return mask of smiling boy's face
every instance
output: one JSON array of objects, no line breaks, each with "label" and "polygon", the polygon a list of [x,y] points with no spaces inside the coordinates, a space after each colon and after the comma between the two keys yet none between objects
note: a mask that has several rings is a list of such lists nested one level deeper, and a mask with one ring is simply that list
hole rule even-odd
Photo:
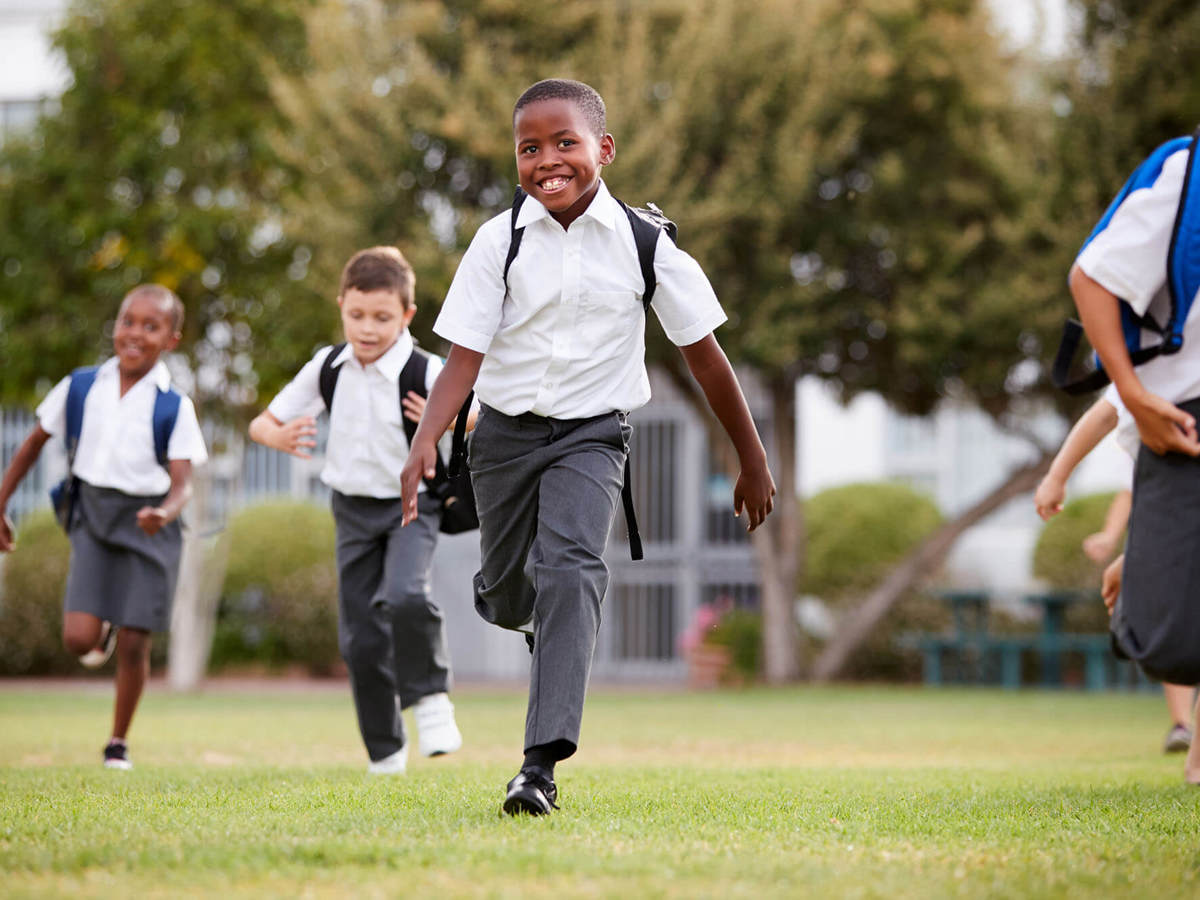
[{"label": "smiling boy's face", "polygon": [[555,98],[531,102],[516,113],[514,131],[519,181],[525,192],[542,203],[555,219],[565,228],[587,209],[598,188],[602,167],[611,163],[615,155],[615,142],[611,135],[598,136],[579,107],[571,100]]},{"label": "smiling boy's face", "polygon": [[151,370],[162,353],[172,350],[177,346],[181,336],[176,329],[172,300],[148,293],[133,293],[126,297],[118,313],[113,335],[113,343],[120,371],[124,376],[139,379]]}]

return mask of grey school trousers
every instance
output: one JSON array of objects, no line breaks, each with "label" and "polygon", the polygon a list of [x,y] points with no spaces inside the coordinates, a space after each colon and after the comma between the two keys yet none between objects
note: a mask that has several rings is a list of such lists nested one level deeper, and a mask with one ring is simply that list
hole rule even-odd
[{"label": "grey school trousers", "polygon": [[339,648],[348,668],[360,732],[371,760],[376,761],[395,753],[406,743],[401,711],[428,694],[447,692],[450,684],[449,658],[444,633],[443,614],[431,597],[431,565],[441,517],[439,501],[422,492],[418,499],[419,518],[407,527],[401,528],[401,500],[344,495],[335,491],[331,500],[336,526],[336,556],[339,573]]},{"label": "grey school trousers", "polygon": [[621,412],[574,420],[549,419],[528,413],[512,418],[484,405],[470,440],[470,464],[480,521],[481,569],[474,579],[475,607],[484,620],[506,628],[533,632],[534,642],[524,749],[557,741],[568,741],[571,755],[578,743],[582,711],[609,573],[603,558],[621,488],[631,426]]}]

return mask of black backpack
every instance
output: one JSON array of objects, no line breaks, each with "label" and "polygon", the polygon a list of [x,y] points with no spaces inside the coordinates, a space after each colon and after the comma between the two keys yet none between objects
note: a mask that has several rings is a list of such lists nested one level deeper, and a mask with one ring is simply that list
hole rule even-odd
[{"label": "black backpack", "polygon": [[[677,244],[677,227],[654,203],[648,203],[646,208],[630,207],[618,199],[616,201],[625,212],[631,226],[644,285],[642,300],[647,315],[657,285],[654,270],[654,258],[660,232],[664,231]],[[622,502],[626,520],[631,556],[632,560],[640,560],[644,557],[633,499],[630,461],[627,454],[622,489]],[[522,188],[516,187],[511,210],[510,244],[503,272],[503,278],[506,289],[508,272],[519,251],[525,227],[517,227],[519,211],[527,195]]]},{"label": "black backpack", "polygon": [[[424,478],[428,492],[442,503],[441,533],[454,534],[479,528],[475,499],[466,462],[466,444],[465,429],[473,397],[473,391],[466,399],[456,421],[449,464],[445,465],[438,453],[434,478]],[[402,399],[410,390],[422,397],[427,397],[426,377],[429,354],[417,347],[414,340],[413,349],[398,378],[398,400],[401,404],[401,418],[406,437],[410,446],[417,429],[417,423],[403,415]],[[341,369],[333,364],[346,346],[344,342],[334,346],[324,360],[319,375],[319,390],[327,411],[331,411],[334,392]]]}]

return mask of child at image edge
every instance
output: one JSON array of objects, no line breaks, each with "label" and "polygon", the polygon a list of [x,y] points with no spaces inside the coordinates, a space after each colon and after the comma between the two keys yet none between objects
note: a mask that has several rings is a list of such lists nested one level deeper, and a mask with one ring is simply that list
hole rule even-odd
[{"label": "child at image edge", "polygon": [[[1154,184],[1131,192],[1102,231],[1082,250],[1070,272],[1069,285],[1084,328],[1140,438],[1135,467],[1131,514],[1125,554],[1106,569],[1102,592],[1114,615],[1120,617],[1122,565],[1126,592],[1135,592],[1142,598],[1192,597],[1192,561],[1200,551],[1200,465],[1196,418],[1200,405],[1200,303],[1193,303],[1184,326],[1183,345],[1177,353],[1160,355],[1134,368],[1126,346],[1119,310],[1119,297],[1137,313],[1163,321],[1171,302],[1167,286],[1166,265],[1187,168],[1188,151],[1184,148],[1166,159]],[[1185,760],[1185,781],[1200,785],[1200,739],[1192,741]],[[1200,723],[1193,719],[1193,735]],[[1200,718],[1200,704],[1193,715]]]},{"label": "child at image edge", "polygon": [[[650,394],[644,358],[643,281],[630,222],[601,179],[601,169],[613,161],[616,143],[606,131],[604,102],[593,89],[579,82],[554,79],[533,84],[517,101],[512,119],[519,183],[527,195],[515,226],[524,229],[522,242],[505,280],[504,265],[511,241],[511,212],[507,210],[481,226],[463,257],[433,330],[452,344],[447,361],[431,393],[402,476],[405,523],[418,523],[420,478],[434,471],[435,445],[474,385],[482,407],[468,450],[480,521],[481,569],[474,578],[475,606],[484,619],[503,627],[532,632],[532,666],[521,771],[507,784],[504,812],[542,815],[556,808],[555,764],[576,751],[584,699],[608,575],[602,556],[621,489],[630,433],[626,412],[646,404]],[[732,497],[737,515],[745,507],[752,530],[771,512],[774,489],[765,454],[734,373],[711,331],[726,319],[698,263],[660,233],[653,262],[657,288],[651,304],[668,337],[677,345],[738,453],[741,469]]]},{"label": "child at image edge", "polygon": [[[400,710],[413,707],[421,753],[431,757],[457,751],[463,743],[448,695],[451,675],[442,612],[430,596],[432,558],[439,531],[441,503],[421,486],[415,499],[424,518],[418,527],[401,530],[400,472],[409,452],[402,416],[419,422],[426,401],[412,390],[401,401],[399,377],[415,348],[407,327],[415,314],[413,270],[395,247],[374,247],[356,253],[344,267],[338,298],[346,344],[331,364],[339,370],[331,404],[329,434],[321,480],[332,489],[331,503],[336,527],[336,556],[339,573],[339,646],[349,672],[360,732],[369,758],[368,773],[380,775],[404,773],[409,750]],[[319,375],[334,347],[321,348],[248,428],[252,440],[305,459],[314,444],[316,414],[324,408]],[[436,357],[427,357],[425,387],[427,393],[442,366]]]},{"label": "child at image edge", "polygon": [[[157,393],[170,388],[170,374],[159,356],[175,348],[180,339],[184,313],[180,300],[168,288],[151,284],[134,288],[122,301],[113,332],[114,357],[100,365],[84,400],[82,424],[70,472],[81,481],[68,528],[71,552],[64,605],[63,645],[89,667],[101,666],[117,650],[116,692],[112,736],[104,750],[104,766],[117,769],[131,769],[126,737],[149,672],[151,633],[168,628],[182,545],[178,515],[190,496],[192,468],[208,459],[192,402],[182,395],[167,446],[167,467],[158,464],[152,431]],[[51,437],[64,438],[70,375],[54,386],[36,411],[37,425],[15,454],[0,484],[0,552],[14,549],[13,527],[3,513],[12,494]]]}]

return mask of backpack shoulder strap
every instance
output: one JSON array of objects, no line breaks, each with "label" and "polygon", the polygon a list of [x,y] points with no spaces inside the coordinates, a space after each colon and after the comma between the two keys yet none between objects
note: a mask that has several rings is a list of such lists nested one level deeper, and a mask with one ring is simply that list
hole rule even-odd
[{"label": "backpack shoulder strap", "polygon": [[1175,353],[1182,347],[1184,326],[1200,285],[1200,177],[1196,177],[1197,149],[1200,144],[1200,127],[1191,137],[1187,166],[1168,256],[1168,282],[1172,311],[1162,353]]},{"label": "backpack shoulder strap", "polygon": [[509,270],[519,251],[520,246],[524,231],[524,227],[518,228],[517,223],[519,212],[527,195],[519,185],[515,190],[511,208],[510,231],[510,243],[503,270],[503,281],[507,290],[507,277]]},{"label": "backpack shoulder strap", "polygon": [[85,401],[97,375],[98,366],[76,368],[71,374],[66,401],[65,418],[65,433],[64,438],[68,455],[68,466],[72,463],[81,433]]},{"label": "backpack shoulder strap", "polygon": [[343,342],[333,346],[323,361],[319,375],[319,391],[327,412],[331,411],[333,397],[341,367],[335,367],[334,362],[347,344]]},{"label": "backpack shoulder strap", "polygon": [[417,423],[403,415],[403,399],[408,392],[412,391],[423,397],[427,396],[426,380],[429,354],[417,347],[414,341],[413,350],[398,376],[399,399],[401,404],[402,424],[410,446],[417,429]]},{"label": "backpack shoulder strap", "polygon": [[161,466],[166,467],[168,463],[168,443],[177,421],[182,395],[172,385],[165,390],[159,389],[156,394],[153,411],[152,424],[156,458]]},{"label": "backpack shoulder strap", "polygon": [[646,208],[633,208],[618,200],[631,225],[644,285],[642,300],[644,308],[648,311],[658,283],[654,271],[654,259],[660,232],[665,231],[673,242],[677,243],[677,227],[654,203],[648,203]]}]

